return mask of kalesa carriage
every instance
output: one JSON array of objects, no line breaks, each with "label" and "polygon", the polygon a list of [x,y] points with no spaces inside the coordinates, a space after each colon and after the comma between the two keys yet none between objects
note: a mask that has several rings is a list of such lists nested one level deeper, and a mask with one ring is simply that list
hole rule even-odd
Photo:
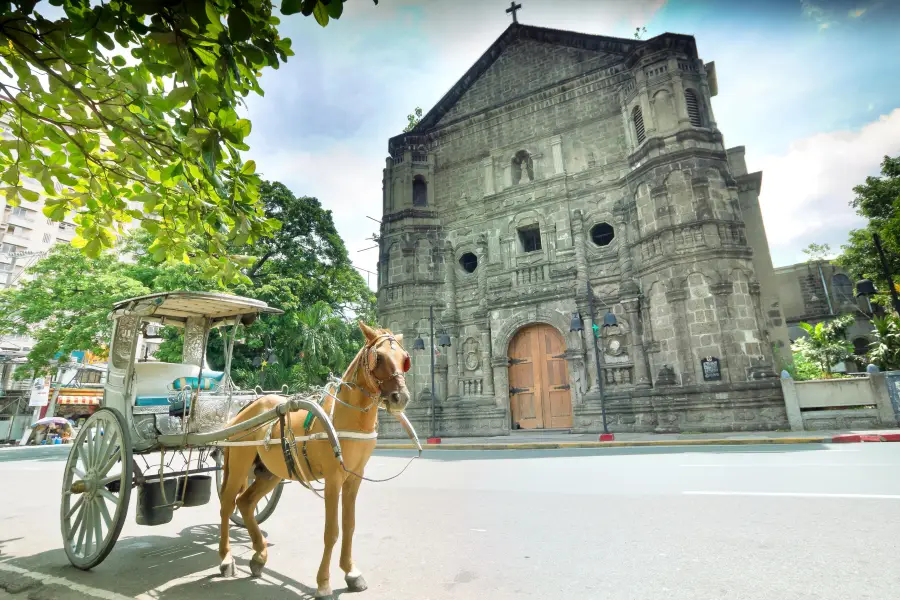
[{"label": "kalesa carriage", "polygon": [[[421,452],[421,446],[403,411],[410,397],[403,378],[411,360],[402,347],[402,336],[360,325],[366,342],[341,378],[332,377],[322,390],[291,396],[237,388],[230,376],[232,355],[239,328],[252,324],[260,315],[283,313],[260,301],[226,294],[194,292],[168,292],[117,302],[110,315],[113,322],[107,378],[101,407],[85,423],[73,443],[64,472],[60,516],[64,549],[72,565],[85,571],[101,563],[113,548],[126,519],[133,488],[137,490],[136,523],[151,526],[169,523],[175,510],[209,503],[214,479],[221,506],[220,569],[223,575],[235,575],[228,539],[229,521],[248,530],[256,552],[250,562],[251,574],[259,577],[266,560],[266,544],[257,525],[273,514],[286,480],[298,481],[324,498],[326,503],[325,546],[316,597],[331,598],[328,571],[332,548],[337,539],[337,501],[343,496],[345,524],[340,561],[350,590],[365,590],[366,584],[349,554],[347,502],[353,507],[365,465],[376,445],[378,409],[384,409],[399,419]],[[182,363],[136,361],[138,343],[151,323],[183,329]],[[224,342],[224,370],[212,372],[205,364],[210,331],[221,328]]]}]

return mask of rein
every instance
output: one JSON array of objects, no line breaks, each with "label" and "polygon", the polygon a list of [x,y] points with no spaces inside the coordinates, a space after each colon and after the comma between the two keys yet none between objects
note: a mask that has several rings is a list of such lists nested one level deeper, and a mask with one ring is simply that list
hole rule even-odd
[{"label": "rein", "polygon": [[[382,409],[383,395],[381,387],[386,381],[404,377],[403,372],[397,370],[387,378],[380,381],[374,374],[369,357],[385,339],[389,340],[393,349],[396,340],[392,334],[381,334],[360,350],[355,360],[356,364],[352,378],[355,380],[351,383],[329,373],[329,380],[322,391],[318,403],[322,406],[327,396],[334,400],[328,415],[333,422],[335,405],[339,402],[342,406],[367,414],[374,406]],[[263,441],[223,441],[210,444],[220,446],[264,446],[268,449],[270,444],[279,443],[283,453],[289,476],[324,500],[321,493],[325,488],[317,489],[312,485],[312,481],[321,483],[320,479],[314,477],[312,468],[307,455],[307,442],[312,441],[328,441],[328,436],[323,432],[310,435],[309,431],[315,420],[315,415],[310,413],[304,423],[305,436],[295,436],[290,422],[292,413],[279,415],[278,420],[272,422]],[[416,444],[418,451],[396,475],[382,479],[371,479],[346,468],[342,456],[337,456],[342,469],[346,473],[374,483],[387,482],[400,476],[405,472],[415,459],[420,458],[423,451],[414,428],[404,413],[400,413],[397,417],[410,439]],[[342,386],[355,390],[373,401],[366,406],[361,407],[345,402],[338,397]],[[377,426],[373,432],[337,431],[338,439],[349,439],[366,440],[377,439]],[[364,368],[363,375],[373,381],[378,391],[376,395],[356,382],[361,364]],[[298,465],[297,441],[302,442],[301,450],[310,478],[304,477]],[[271,434],[276,422],[281,425],[282,437],[272,439]],[[408,353],[404,362],[408,371],[409,359]],[[363,354],[360,360],[359,354]],[[334,388],[333,392],[328,388]]]}]

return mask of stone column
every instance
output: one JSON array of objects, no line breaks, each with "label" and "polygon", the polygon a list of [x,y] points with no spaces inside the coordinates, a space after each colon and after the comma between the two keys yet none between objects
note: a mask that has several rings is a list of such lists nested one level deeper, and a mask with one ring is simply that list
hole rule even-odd
[{"label": "stone column", "polygon": [[698,98],[698,102],[701,103],[701,114],[705,116],[706,121],[705,126],[711,129],[716,129],[717,127],[714,117],[711,104],[708,100],[711,96],[711,95],[705,70],[705,66],[701,82],[701,88],[700,92],[702,97]]},{"label": "stone column", "polygon": [[693,385],[696,381],[692,356],[690,350],[690,339],[686,319],[685,301],[688,293],[682,289],[677,289],[666,292],[667,303],[673,308],[673,323],[675,331],[675,341],[678,358],[680,363],[681,385]]},{"label": "stone column", "polygon": [[509,387],[508,370],[509,366],[508,357],[504,356],[493,357],[490,364],[494,379],[492,384],[495,391],[494,402],[496,408],[502,408],[508,405],[509,399],[509,395],[508,391]]},{"label": "stone column", "polygon": [[490,156],[482,160],[482,165],[484,181],[484,196],[492,195],[495,193],[493,160]]},{"label": "stone column", "polygon": [[448,397],[448,355],[439,347],[437,348],[442,351],[440,356],[436,357],[435,374],[435,392],[437,396],[437,404],[441,404],[445,403]]},{"label": "stone column", "polygon": [[573,244],[575,253],[576,271],[575,294],[575,298],[582,298],[586,297],[586,283],[588,279],[587,269],[588,271],[585,249],[583,212],[579,209],[575,209],[572,213]]},{"label": "stone column", "polygon": [[743,379],[731,372],[732,358],[737,358],[741,353],[735,345],[734,334],[735,327],[730,308],[730,297],[733,293],[733,284],[729,282],[711,285],[709,290],[713,293],[716,310],[716,318],[718,323],[720,335],[722,356],[720,358],[720,370],[723,375],[723,381],[734,381]]},{"label": "stone column", "polygon": [[489,322],[481,333],[481,360],[483,372],[483,394],[490,397],[494,396],[494,377],[492,363],[491,342]]},{"label": "stone column", "polygon": [[456,290],[456,285],[454,253],[451,243],[447,242],[444,249],[444,295],[446,310],[443,316],[448,322],[457,319]]},{"label": "stone column", "polygon": [[646,353],[643,344],[640,328],[640,303],[639,298],[623,299],[621,302],[625,309],[631,329],[630,338],[630,353],[634,366],[634,380],[637,388],[649,388],[652,386],[651,379],[649,375],[649,367]]},{"label": "stone column", "polygon": [[555,136],[550,139],[552,159],[554,168],[554,174],[559,175],[565,172],[563,160],[561,142],[561,136]]},{"label": "stone column", "polygon": [[749,356],[750,366],[749,375],[750,379],[764,379],[776,376],[772,367],[772,359],[773,353],[761,307],[761,287],[759,281],[751,281],[748,286],[750,294],[759,342],[759,354],[755,356]]},{"label": "stone column", "polygon": [[625,207],[620,205],[614,211],[615,235],[618,239],[618,257],[621,277],[624,284],[630,289],[637,291],[637,286],[633,279],[633,264],[629,244],[628,224],[626,218],[626,211]]},{"label": "stone column", "polygon": [[487,288],[487,271],[488,255],[487,240],[485,235],[481,234],[478,238],[476,246],[476,251],[478,259],[478,268],[476,272],[477,276],[479,292],[479,311],[486,314],[488,297]]},{"label": "stone column", "polygon": [[638,90],[638,96],[641,109],[645,132],[645,139],[652,137],[656,132],[655,118],[651,109],[647,87],[647,79],[643,69],[639,69],[635,74],[635,79]]},{"label": "stone column", "polygon": [[[585,310],[581,312],[584,330],[582,331],[585,345],[585,355],[586,367],[585,371],[589,385],[588,394],[595,395],[600,394],[599,385],[599,378],[603,375],[597,371],[594,350],[594,343],[593,320],[590,315],[589,309],[585,303]],[[601,353],[603,349],[600,345],[600,340],[598,340],[598,349]]]},{"label": "stone column", "polygon": [[668,66],[673,85],[674,101],[679,130],[689,124],[689,118],[684,90],[683,80],[678,65],[678,59],[673,57],[668,60]]},{"label": "stone column", "polygon": [[456,401],[460,398],[459,383],[460,365],[458,361],[458,353],[459,339],[457,334],[453,333],[450,338],[451,346],[442,351],[446,353],[447,365],[447,385],[446,396],[447,400]]}]

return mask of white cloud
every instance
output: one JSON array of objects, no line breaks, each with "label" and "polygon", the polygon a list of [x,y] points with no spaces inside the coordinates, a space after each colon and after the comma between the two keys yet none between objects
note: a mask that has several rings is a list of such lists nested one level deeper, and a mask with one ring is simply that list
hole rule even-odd
[{"label": "white cloud", "polygon": [[[261,168],[261,177],[271,181],[281,181],[298,196],[304,195],[318,198],[325,209],[332,211],[336,227],[347,248],[352,262],[357,266],[372,272],[377,272],[378,250],[359,251],[374,245],[373,241],[364,239],[379,231],[379,225],[365,216],[381,219],[382,205],[382,172],[385,162],[387,139],[376,148],[358,150],[349,144],[333,146],[327,150],[317,150],[315,144],[308,144],[309,151],[294,151],[250,152]],[[377,281],[371,276],[370,286],[375,289]]]},{"label": "white cloud", "polygon": [[855,131],[839,131],[814,135],[794,142],[785,154],[764,156],[754,159],[748,146],[748,165],[751,171],[763,170],[763,182],[760,200],[769,244],[776,266],[802,260],[801,249],[811,243],[829,242],[835,250],[845,241],[849,230],[865,223],[848,204],[853,197],[852,188],[864,182],[866,177],[879,174],[881,161],[885,155],[896,155],[900,150],[900,107]]}]

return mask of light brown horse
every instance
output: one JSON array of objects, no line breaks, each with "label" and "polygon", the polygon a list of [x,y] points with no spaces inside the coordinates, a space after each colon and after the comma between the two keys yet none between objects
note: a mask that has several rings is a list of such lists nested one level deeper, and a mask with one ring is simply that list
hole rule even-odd
[{"label": "light brown horse", "polygon": [[[344,468],[336,458],[329,442],[314,440],[306,442],[307,461],[302,454],[302,442],[298,441],[293,458],[295,469],[305,482],[324,478],[325,517],[324,550],[317,576],[316,598],[333,598],[330,583],[330,566],[333,548],[339,536],[338,505],[342,496],[343,533],[340,562],[349,591],[364,591],[368,586],[352,558],[352,541],[355,525],[355,503],[364,469],[376,445],[376,439],[340,439]],[[341,378],[350,385],[341,385],[337,393],[338,402],[327,396],[323,404],[326,413],[332,414],[335,430],[368,433],[376,431],[379,405],[391,413],[401,413],[405,408],[410,398],[404,375],[410,368],[410,355],[402,348],[402,335],[394,335],[388,330],[375,330],[360,322],[359,326],[367,340]],[[236,505],[241,512],[255,552],[250,562],[252,576],[260,576],[267,559],[267,546],[254,515],[257,503],[283,480],[292,478],[280,442],[274,442],[267,448],[262,445],[229,446],[225,448],[221,489],[220,570],[224,576],[234,576],[234,560],[231,553],[229,535],[229,522]],[[231,424],[237,424],[274,408],[286,398],[270,395],[258,398],[232,420]],[[317,418],[309,429],[305,430],[306,410],[290,414],[288,428],[298,437],[324,431],[322,424]],[[233,440],[262,442],[270,429],[267,425],[248,434],[235,434]],[[271,431],[271,440],[283,438],[281,425],[277,421]],[[254,469],[255,481],[244,490],[248,477]]]}]

